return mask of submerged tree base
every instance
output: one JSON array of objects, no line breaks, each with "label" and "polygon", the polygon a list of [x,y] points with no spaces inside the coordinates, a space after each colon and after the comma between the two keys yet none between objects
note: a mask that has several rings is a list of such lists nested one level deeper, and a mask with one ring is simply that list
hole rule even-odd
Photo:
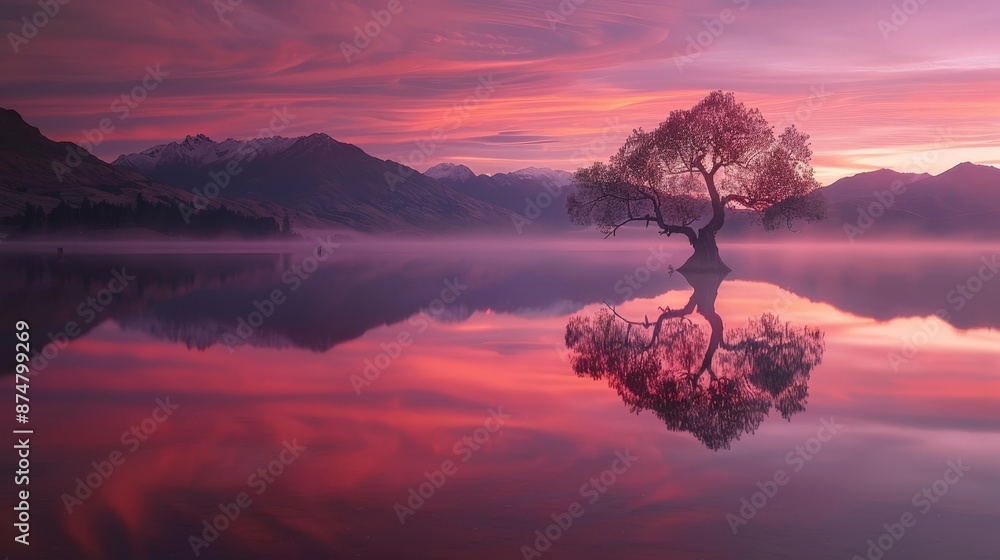
[{"label": "submerged tree base", "polygon": [[685,275],[693,273],[714,273],[724,275],[732,271],[722,260],[718,253],[712,254],[704,253],[700,253],[696,251],[677,271]]},{"label": "submerged tree base", "polygon": [[722,261],[714,233],[703,228],[692,242],[694,253],[677,271],[684,273],[709,273],[725,275],[731,272],[730,268]]}]

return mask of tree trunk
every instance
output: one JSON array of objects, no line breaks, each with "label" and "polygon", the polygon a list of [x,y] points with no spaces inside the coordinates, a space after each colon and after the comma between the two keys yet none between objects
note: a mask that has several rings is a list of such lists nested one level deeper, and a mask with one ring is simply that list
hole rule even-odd
[{"label": "tree trunk", "polygon": [[698,235],[693,243],[694,253],[678,270],[684,272],[704,272],[725,274],[731,272],[730,268],[722,261],[716,241],[716,231],[706,227],[699,230]]},{"label": "tree trunk", "polygon": [[681,266],[680,273],[694,289],[689,304],[694,303],[698,312],[707,320],[711,328],[711,333],[701,365],[693,380],[698,383],[703,373],[708,372],[713,380],[717,378],[713,368],[713,360],[716,353],[723,341],[724,326],[722,318],[718,313],[715,308],[719,288],[727,273],[714,271],[690,271]]}]

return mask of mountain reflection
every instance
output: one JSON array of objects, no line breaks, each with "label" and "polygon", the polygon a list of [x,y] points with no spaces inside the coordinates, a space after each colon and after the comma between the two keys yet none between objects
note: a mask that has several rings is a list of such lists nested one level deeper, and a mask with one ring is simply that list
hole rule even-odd
[{"label": "mountain reflection", "polygon": [[[296,348],[324,352],[380,327],[399,324],[428,309],[449,281],[468,286],[454,302],[431,314],[434,322],[461,321],[477,313],[491,312],[528,317],[564,317],[611,298],[650,298],[697,282],[700,313],[711,308],[718,278],[701,280],[658,272],[626,294],[618,289],[648,256],[649,247],[609,251],[606,245],[570,251],[559,247],[512,251],[511,245],[498,242],[475,247],[423,246],[414,251],[359,248],[338,252],[299,284],[285,282],[289,270],[313,253],[312,245],[272,253],[140,254],[67,251],[63,261],[53,252],[16,251],[4,244],[0,249],[0,291],[6,304],[0,311],[0,321],[9,324],[25,319],[39,335],[31,352],[41,351],[43,342],[60,338],[72,321],[79,332],[69,337],[69,344],[105,323],[200,350],[226,345],[226,340],[269,294],[281,289],[287,299],[237,347]],[[782,258],[761,259],[755,248],[732,247],[725,257],[734,271],[726,280],[766,283],[816,302],[825,302],[841,310],[882,321],[912,317],[929,317],[944,309],[946,322],[960,329],[1000,328],[1000,290],[990,283],[969,304],[955,305],[947,296],[982,266],[980,249],[921,252],[831,250],[819,251],[789,246],[781,249]],[[106,305],[93,306],[87,302],[101,293],[117,271],[136,277]],[[0,375],[13,371],[13,346],[0,347]],[[867,273],[860,263],[878,262],[878,274]],[[721,347],[715,373],[729,351]]]},{"label": "mountain reflection", "polygon": [[[825,349],[824,334],[819,329],[782,323],[777,315],[769,312],[749,319],[745,326],[725,330],[722,318],[715,309],[718,290],[726,274],[680,272],[694,290],[686,304],[680,309],[660,308],[655,319],[629,320],[612,308],[602,310],[590,316],[573,316],[567,325],[566,340],[572,366],[577,375],[606,380],[633,412],[650,410],[672,430],[689,432],[711,450],[729,449],[731,442],[746,433],[753,433],[774,408],[786,419],[805,409],[810,372],[821,363]],[[689,319],[695,311],[708,322],[708,329]]]}]

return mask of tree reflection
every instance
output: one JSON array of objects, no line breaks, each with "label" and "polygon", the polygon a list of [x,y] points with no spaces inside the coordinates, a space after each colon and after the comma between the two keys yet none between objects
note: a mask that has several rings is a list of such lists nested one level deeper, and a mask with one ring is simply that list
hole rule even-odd
[{"label": "tree reflection", "polygon": [[[825,348],[824,335],[819,329],[782,323],[773,312],[750,318],[746,326],[726,330],[715,306],[718,290],[726,274],[680,272],[695,290],[686,305],[681,309],[660,308],[657,319],[637,321],[626,319],[613,308],[600,311],[591,316],[574,316],[567,325],[566,339],[572,366],[577,375],[607,380],[633,412],[650,410],[672,430],[689,432],[712,450],[729,449],[731,442],[746,433],[753,433],[774,407],[786,419],[805,409],[810,371],[821,362]],[[708,322],[708,329],[688,317],[695,311]]]}]

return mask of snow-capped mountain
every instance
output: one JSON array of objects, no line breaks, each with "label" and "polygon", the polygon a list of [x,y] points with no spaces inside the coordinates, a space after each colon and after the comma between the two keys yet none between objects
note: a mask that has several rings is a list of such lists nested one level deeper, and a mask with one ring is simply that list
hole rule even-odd
[{"label": "snow-capped mountain", "polygon": [[548,181],[555,185],[568,186],[573,183],[573,175],[569,172],[547,168],[530,167],[505,174],[499,174],[492,176],[498,179],[497,175],[505,175],[513,179],[525,180]]},{"label": "snow-capped mountain", "polygon": [[[85,198],[93,203],[104,202],[119,205],[133,205],[139,193],[149,202],[175,205],[179,202],[192,203],[193,197],[189,192],[152,180],[132,169],[113,166],[88,153],[82,148],[69,142],[56,142],[44,136],[39,129],[25,122],[17,111],[0,108],[0,216],[11,216],[23,212],[27,203],[49,211],[63,201],[72,204],[80,204]],[[211,201],[211,206],[221,206],[234,211],[253,216],[269,216],[280,220],[286,210],[272,204],[256,204],[246,201],[218,198]]]},{"label": "snow-capped mountain", "polygon": [[473,179],[477,176],[471,169],[464,165],[459,165],[448,163],[443,163],[434,166],[425,171],[424,175],[440,180],[445,180],[462,183]]},{"label": "snow-capped mountain", "polygon": [[188,136],[182,141],[156,146],[135,154],[122,155],[113,162],[115,166],[145,174],[153,172],[158,168],[169,165],[207,166],[252,152],[260,156],[272,155],[287,149],[300,139],[276,136],[244,141],[235,140],[231,138],[217,143],[201,133],[195,136]]},{"label": "snow-capped mountain", "polygon": [[476,175],[469,167],[460,164],[442,163],[428,169],[424,174],[433,178],[450,182],[464,183],[477,178],[488,178],[502,185],[508,185],[516,182],[535,181],[552,185],[567,186],[571,185],[574,177],[569,172],[547,168],[530,167],[507,173],[497,173],[490,176],[486,175]]},{"label": "snow-capped mountain", "polygon": [[536,230],[567,229],[576,227],[569,221],[565,207],[566,196],[574,189],[572,174],[565,171],[531,167],[507,173],[485,174],[476,175],[469,167],[443,162],[428,169],[424,174],[436,178],[460,193],[506,209],[530,220],[530,226]]}]

